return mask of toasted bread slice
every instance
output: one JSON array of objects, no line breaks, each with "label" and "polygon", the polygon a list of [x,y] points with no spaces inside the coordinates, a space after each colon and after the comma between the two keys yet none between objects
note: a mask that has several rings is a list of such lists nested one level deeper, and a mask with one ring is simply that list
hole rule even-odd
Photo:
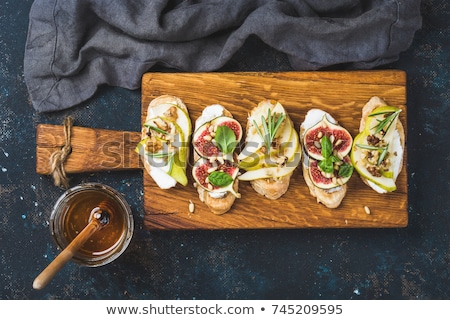
[{"label": "toasted bread slice", "polygon": [[[272,100],[263,100],[249,112],[246,128],[246,146],[239,156],[240,160],[244,160],[246,156],[264,148],[266,156],[271,152],[275,152],[280,160],[278,167],[272,167],[264,169],[273,170],[274,176],[265,176],[261,178],[249,178],[248,180],[255,192],[272,200],[275,200],[283,196],[289,188],[291,177],[301,158],[301,149],[298,140],[298,135],[290,118],[283,106],[279,102]],[[276,149],[272,147],[267,149],[268,142],[264,140],[262,134],[266,137],[271,135],[264,131],[272,124],[272,125],[278,121],[281,114],[284,118],[280,126],[273,134],[274,138],[272,145],[277,145]],[[281,150],[280,145],[290,145],[289,155],[277,153]],[[260,171],[253,168],[248,171],[238,179],[247,180],[245,177],[253,170]],[[283,171],[287,173],[280,176],[275,175]],[[261,119],[265,119],[267,124],[263,125]],[[271,121],[267,121],[268,117],[272,117]],[[293,170],[284,171],[288,167]],[[280,152],[286,152],[287,148]],[[286,167],[282,170],[277,170]]]},{"label": "toasted bread slice", "polygon": [[[233,205],[236,199],[236,194],[238,194],[239,184],[238,179],[235,179],[233,183],[234,194],[231,192],[223,192],[217,193],[211,192],[196,183],[194,184],[197,190],[200,200],[205,203],[212,213],[217,215],[221,215],[229,211]],[[229,110],[220,105],[217,104],[206,107],[203,111],[201,116],[196,120],[195,125],[195,131],[196,130],[205,123],[211,121],[214,117],[224,116],[228,117],[233,118],[233,116]],[[195,151],[193,156],[194,160],[194,163],[201,158]]]},{"label": "toasted bread slice", "polygon": [[337,188],[331,189],[332,190],[326,189],[322,189],[315,186],[311,180],[308,166],[303,162],[302,167],[303,176],[306,183],[309,189],[311,195],[317,199],[317,203],[321,203],[329,208],[335,208],[339,207],[347,192],[347,185],[345,184]]},{"label": "toasted bread slice", "polygon": [[[337,208],[345,197],[347,192],[347,185],[345,184],[329,189],[323,189],[316,186],[311,179],[309,165],[309,158],[308,153],[304,149],[304,161],[302,161],[302,171],[305,182],[309,189],[311,195],[316,198],[317,202],[322,204],[329,208]],[[304,121],[300,127],[300,138],[303,144],[305,134],[308,129],[317,123],[326,115],[328,120],[332,123],[337,124],[337,121],[328,113],[319,109],[311,109],[307,114]]]},{"label": "toasted bread slice", "polygon": [[[388,104],[381,98],[377,96],[373,96],[364,106],[362,109],[362,113],[360,123],[359,132],[364,131],[366,123],[368,117],[375,109],[379,107],[388,106]],[[399,164],[397,170],[394,170],[394,181],[396,180],[402,169],[403,157],[403,152],[405,148],[405,131],[403,125],[399,118],[396,123],[395,132],[396,130],[398,134],[399,144],[401,147],[401,151],[396,151],[397,160]],[[367,179],[360,175],[361,178],[364,183],[379,193],[386,193],[387,191],[379,187]]]},{"label": "toasted bread slice", "polygon": [[[173,105],[179,108],[178,112],[184,112],[188,115],[188,110],[186,106],[183,101],[179,98],[175,96],[169,95],[162,95],[152,100],[149,105],[147,111],[146,119],[144,123],[146,122],[155,116],[153,110],[159,106],[167,104],[168,105]],[[146,171],[153,179],[160,188],[164,189],[168,189],[173,187],[177,184],[177,180],[172,177],[164,172],[161,172],[158,168],[152,167],[150,163],[144,158],[142,162]],[[145,140],[148,136],[149,129],[143,126],[142,125],[141,135],[141,139]],[[187,160],[189,157],[189,148],[184,149],[187,151],[186,158]],[[170,116],[176,117],[176,114],[169,115]],[[185,134],[190,135],[190,131]]]},{"label": "toasted bread slice", "polygon": [[[229,211],[236,200],[236,196],[229,192],[228,192],[222,197],[216,198],[211,195],[212,194],[200,186],[197,186],[197,191],[199,195],[199,199],[206,204],[212,213],[219,215],[223,214]],[[233,187],[236,192],[238,191],[238,186],[239,182],[237,178],[234,182]]]},{"label": "toasted bread slice", "polygon": [[289,174],[279,178],[259,179],[254,180],[250,181],[251,186],[257,193],[266,197],[269,199],[274,200],[278,199],[286,193],[288,189],[290,184],[290,180],[293,173],[292,172]]}]

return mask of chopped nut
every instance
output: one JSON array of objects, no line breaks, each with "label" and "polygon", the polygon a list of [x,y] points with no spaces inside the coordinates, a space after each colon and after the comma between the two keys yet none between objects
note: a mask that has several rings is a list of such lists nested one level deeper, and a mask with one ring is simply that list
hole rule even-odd
[{"label": "chopped nut", "polygon": [[368,135],[370,136],[366,136],[368,137],[366,138],[369,145],[373,145],[373,146],[377,145],[380,141],[380,139],[374,135]]},{"label": "chopped nut", "polygon": [[332,134],[329,138],[331,143],[333,144],[335,140],[335,136],[333,135]]},{"label": "chopped nut", "polygon": [[164,111],[164,116],[166,116],[169,120],[174,121],[176,121],[178,117],[177,108],[176,106],[171,106],[165,113]]},{"label": "chopped nut", "polygon": [[189,212],[192,213],[194,212],[195,208],[195,207],[194,203],[190,200],[189,201]]},{"label": "chopped nut", "polygon": [[366,213],[367,214],[371,214],[370,208],[368,206],[364,206],[364,210]]}]

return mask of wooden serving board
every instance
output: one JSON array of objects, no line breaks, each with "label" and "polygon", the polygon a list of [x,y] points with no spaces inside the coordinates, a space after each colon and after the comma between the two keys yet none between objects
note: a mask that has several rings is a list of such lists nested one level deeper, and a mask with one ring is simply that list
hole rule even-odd
[{"label": "wooden serving board", "polygon": [[[218,103],[226,107],[245,129],[248,111],[265,99],[276,99],[284,106],[298,129],[308,110],[314,107],[330,112],[354,137],[358,132],[362,106],[372,97],[376,95],[403,109],[400,118],[406,130],[407,111],[406,106],[406,76],[404,72],[396,70],[376,71],[326,72],[232,73],[146,73],[142,80],[142,121],[144,121],[150,101],[159,95],[168,94],[178,96],[187,105],[193,124],[205,106]],[[231,210],[223,215],[213,215],[199,199],[191,175],[192,153],[188,172],[189,184],[185,187],[178,186],[169,190],[159,189],[148,174],[143,173],[144,193],[144,226],[149,229],[250,229],[325,228],[382,228],[405,227],[408,223],[407,160],[405,149],[403,169],[397,181],[397,191],[381,195],[366,186],[355,172],[349,182],[347,194],[339,208],[328,209],[311,196],[299,168],[294,172],[289,189],[285,195],[277,200],[270,200],[257,194],[247,182],[240,182],[239,190],[242,197],[236,200]],[[72,135],[73,151],[66,163],[66,172],[135,169],[143,167],[133,149],[141,137],[139,132],[123,132],[100,129],[74,127]],[[37,129],[37,173],[50,174],[48,160],[52,152],[64,144],[63,126],[39,125]],[[195,212],[189,212],[189,200],[195,204]],[[370,207],[371,214],[365,213],[364,206]]]}]

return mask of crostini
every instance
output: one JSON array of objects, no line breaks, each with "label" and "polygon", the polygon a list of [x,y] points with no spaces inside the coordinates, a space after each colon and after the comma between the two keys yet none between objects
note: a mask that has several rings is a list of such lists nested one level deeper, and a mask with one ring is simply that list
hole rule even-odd
[{"label": "crostini", "polygon": [[337,123],[337,121],[328,113],[319,109],[311,109],[307,113],[300,127],[300,136],[302,143],[304,156],[302,164],[302,170],[304,179],[309,189],[311,195],[316,198],[317,202],[322,204],[329,208],[337,208],[341,203],[347,192],[347,183],[353,172],[353,168],[349,155],[353,141],[352,137],[348,131]]},{"label": "crostini", "polygon": [[235,151],[242,137],[242,128],[239,122],[233,118],[232,114],[221,105],[215,104],[206,107],[202,112],[201,116],[196,120],[194,132],[192,139],[192,144],[195,151],[194,156],[194,164],[192,170],[192,175],[194,179],[194,183],[199,195],[199,199],[206,204],[212,213],[219,215],[228,212],[231,208],[236,198],[240,198],[240,193],[238,192],[239,184],[237,177],[239,173]]},{"label": "crostini", "polygon": [[186,171],[189,155],[189,143],[192,131],[191,121],[187,107],[180,98],[169,95],[162,95],[152,100],[149,104],[145,121],[143,124],[141,134],[141,140],[134,150],[140,154],[145,169],[156,183],[162,189],[169,189],[176,186],[177,183],[186,186],[188,182]]},{"label": "crostini", "polygon": [[238,157],[240,168],[247,171],[237,178],[242,181],[249,181],[252,187],[257,193],[274,200],[279,198],[285,194],[289,187],[291,177],[294,171],[299,164],[301,159],[301,151],[298,134],[294,127],[293,123],[283,106],[279,102],[271,100],[264,100],[251,110],[248,116],[246,131],[245,145]]},{"label": "crostini", "polygon": [[374,190],[379,193],[384,193],[391,192],[396,190],[396,180],[402,169],[403,163],[403,155],[405,147],[405,135],[404,128],[399,118],[399,116],[402,110],[397,107],[388,105],[384,100],[374,95],[366,104],[362,110],[362,115],[359,129],[360,133],[355,137],[351,154],[352,163],[364,182]]}]

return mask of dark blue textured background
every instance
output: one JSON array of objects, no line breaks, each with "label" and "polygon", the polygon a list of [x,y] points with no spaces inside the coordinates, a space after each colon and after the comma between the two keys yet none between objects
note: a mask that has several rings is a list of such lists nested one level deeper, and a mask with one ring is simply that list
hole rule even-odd
[{"label": "dark blue textured background", "polygon": [[[93,98],[79,106],[57,113],[37,114],[29,103],[23,76],[23,54],[28,24],[28,14],[32,0],[0,2],[0,275],[0,298],[5,299],[450,299],[449,191],[450,151],[448,122],[450,65],[450,7],[446,0],[422,2],[423,27],[416,35],[412,46],[402,54],[399,61],[382,68],[395,68],[407,71],[408,102],[409,227],[400,229],[325,230],[162,231],[149,232],[143,229],[142,175],[140,171],[72,175],[71,186],[83,182],[103,182],[124,193],[134,212],[136,230],[130,247],[117,261],[101,268],[85,268],[69,263],[44,290],[38,291],[32,289],[33,278],[59,253],[50,236],[48,220],[51,209],[63,190],[54,186],[50,177],[36,175],[35,170],[35,129],[38,123],[61,124],[67,115],[75,116],[75,125],[118,130],[140,131],[140,92],[110,87],[102,87]],[[245,45],[221,71],[281,71],[292,70],[285,56],[272,50],[255,38],[250,38]]]}]

